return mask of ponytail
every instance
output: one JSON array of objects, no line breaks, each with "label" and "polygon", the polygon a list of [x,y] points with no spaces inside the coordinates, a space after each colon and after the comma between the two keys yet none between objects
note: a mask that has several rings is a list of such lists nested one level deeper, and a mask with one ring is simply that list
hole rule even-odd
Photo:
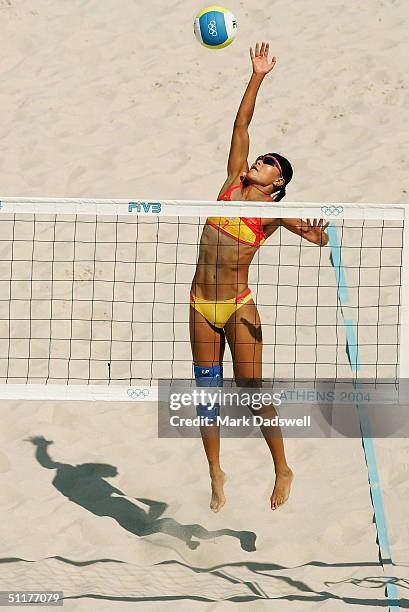
[{"label": "ponytail", "polygon": [[285,183],[277,189],[272,195],[274,202],[279,202],[285,197],[286,193],[286,187],[292,179],[293,175],[293,169],[291,163],[285,157],[278,153],[270,153],[268,154],[277,160],[281,168],[282,177]]},{"label": "ponytail", "polygon": [[274,193],[273,191],[272,198],[274,202],[278,202],[282,200],[284,198],[286,194],[286,190],[285,185],[281,187],[276,191]]}]

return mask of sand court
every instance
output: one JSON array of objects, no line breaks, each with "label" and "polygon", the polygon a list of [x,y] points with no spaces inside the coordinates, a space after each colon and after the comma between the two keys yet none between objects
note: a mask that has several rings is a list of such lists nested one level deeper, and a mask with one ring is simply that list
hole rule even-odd
[{"label": "sand court", "polygon": [[[208,511],[209,488],[200,439],[157,440],[156,412],[152,404],[111,404],[34,402],[27,404],[12,402],[3,405],[2,452],[2,515],[13,517],[2,523],[3,559],[1,577],[2,588],[38,588],[39,583],[60,588],[68,598],[99,596],[98,609],[110,609],[128,601],[174,605],[190,600],[193,605],[230,600],[261,606],[278,597],[282,609],[315,609],[319,604],[342,610],[353,604],[375,610],[384,598],[384,574],[380,569],[365,465],[360,440],[288,440],[289,461],[298,467],[293,495],[286,510],[269,511],[269,498],[273,481],[267,452],[261,439],[223,441],[224,467],[230,477],[227,487],[228,503],[217,516]],[[183,542],[185,525],[196,525],[198,547],[193,551]],[[256,536],[254,552],[243,551],[239,535],[244,531],[252,532]],[[394,507],[387,508],[395,543],[404,525],[396,529]],[[406,566],[392,568],[397,581],[405,589]],[[39,435],[55,443],[35,453],[42,446],[27,440]],[[63,605],[80,610],[82,602],[68,601]],[[172,520],[175,537],[160,519]],[[160,517],[146,520],[149,508]],[[140,535],[144,529],[153,530],[150,535]],[[114,468],[119,474],[105,477]],[[114,494],[113,487],[126,495]]]}]

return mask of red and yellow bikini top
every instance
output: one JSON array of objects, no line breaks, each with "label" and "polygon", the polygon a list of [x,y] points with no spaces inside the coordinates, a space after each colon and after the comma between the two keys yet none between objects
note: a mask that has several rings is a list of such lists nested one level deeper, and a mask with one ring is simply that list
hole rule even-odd
[{"label": "red and yellow bikini top", "polygon": [[[211,217],[207,219],[207,223],[223,233],[242,243],[255,247],[262,245],[267,237],[263,229],[261,218],[231,217]],[[232,191],[243,186],[239,184],[229,188],[222,196],[217,199],[220,201],[231,201],[231,195]],[[270,197],[267,201],[273,201]]]}]

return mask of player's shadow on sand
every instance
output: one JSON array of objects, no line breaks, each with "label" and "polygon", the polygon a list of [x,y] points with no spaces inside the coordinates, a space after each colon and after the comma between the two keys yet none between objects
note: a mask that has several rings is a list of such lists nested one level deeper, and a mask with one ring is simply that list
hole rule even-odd
[{"label": "player's shadow on sand", "polygon": [[[201,544],[196,540],[192,540],[192,537],[204,540],[227,535],[238,539],[243,550],[251,552],[256,550],[255,545],[256,536],[254,532],[225,529],[210,532],[198,524],[182,525],[172,518],[165,517],[161,518],[167,507],[166,503],[143,498],[128,498],[124,493],[107,482],[104,478],[112,478],[118,474],[116,467],[107,464],[93,463],[86,463],[79,465],[72,465],[53,461],[48,452],[48,447],[53,441],[47,441],[44,437],[39,436],[28,439],[37,447],[36,458],[42,467],[56,470],[56,474],[53,480],[53,486],[67,498],[98,516],[109,516],[116,520],[121,527],[138,536],[145,536],[160,532],[182,540],[191,550],[196,548]],[[147,506],[146,511],[140,504]]]}]

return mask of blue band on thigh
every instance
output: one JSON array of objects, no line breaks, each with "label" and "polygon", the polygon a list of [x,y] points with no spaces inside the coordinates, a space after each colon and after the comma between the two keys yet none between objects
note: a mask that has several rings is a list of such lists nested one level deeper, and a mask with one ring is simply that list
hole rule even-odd
[{"label": "blue band on thigh", "polygon": [[[223,383],[223,368],[222,363],[214,366],[200,366],[194,365],[194,371],[197,387],[220,387]],[[206,417],[213,423],[220,414],[220,405],[216,402],[212,409],[209,404],[205,405],[197,405],[196,410],[197,416]]]},{"label": "blue band on thigh", "polygon": [[194,365],[194,373],[197,385],[198,386],[206,387],[221,386],[223,379],[223,365],[221,364],[211,366],[200,366]]},{"label": "blue band on thigh", "polygon": [[216,417],[220,416],[220,407],[218,403],[216,403],[212,408],[208,405],[197,405],[196,408],[196,412],[197,416],[202,417],[207,417],[209,420],[209,422],[214,422],[216,419]]}]

